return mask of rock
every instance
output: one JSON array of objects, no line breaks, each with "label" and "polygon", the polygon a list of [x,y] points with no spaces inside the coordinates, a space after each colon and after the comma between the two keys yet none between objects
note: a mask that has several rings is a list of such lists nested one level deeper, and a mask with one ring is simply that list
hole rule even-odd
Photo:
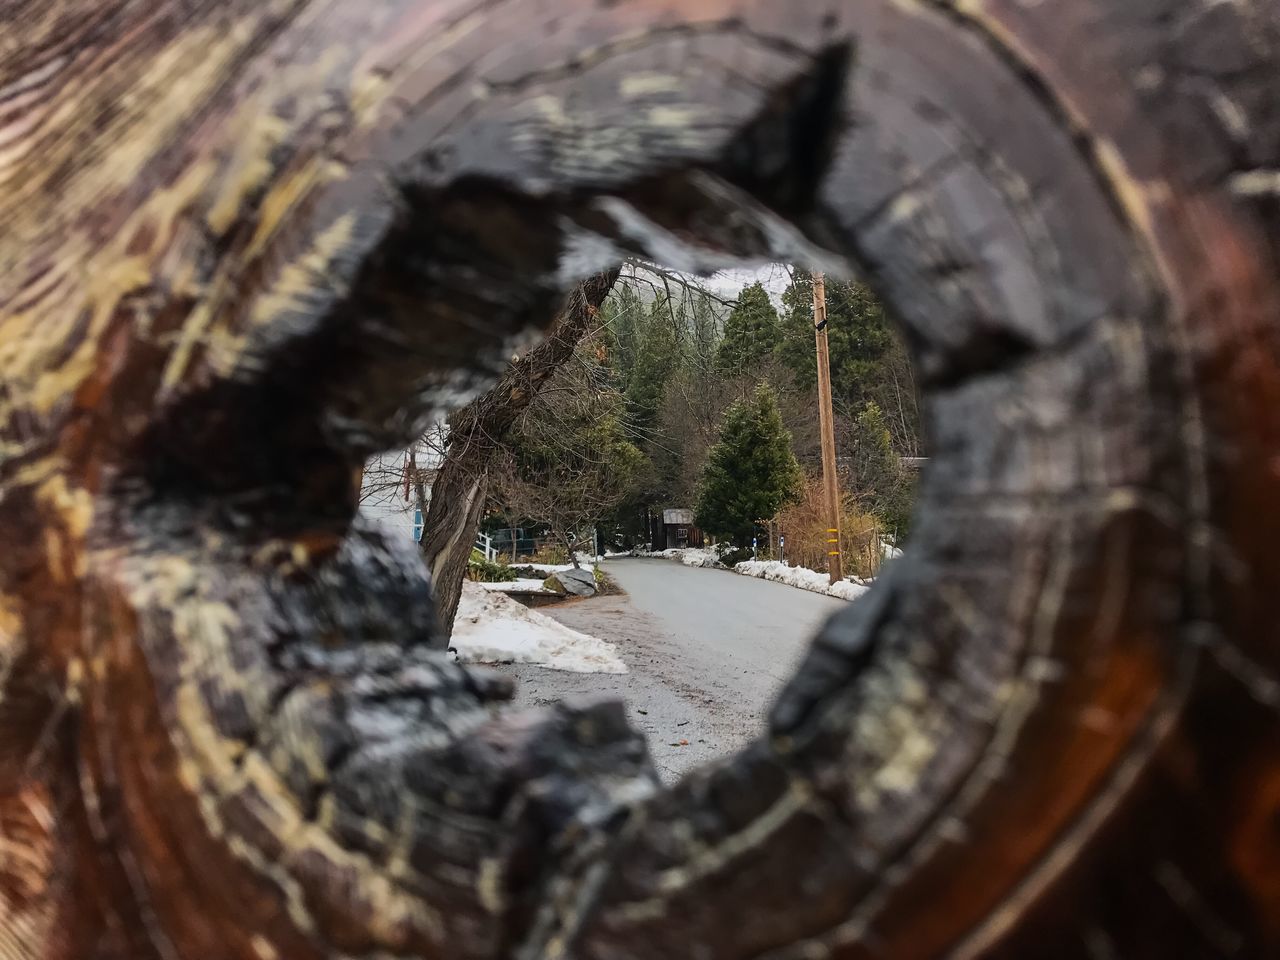
[{"label": "rock", "polygon": [[591,596],[597,592],[598,586],[594,571],[590,569],[571,569],[562,572],[560,576],[563,578],[566,588],[572,593],[582,596]]},{"label": "rock", "polygon": [[569,569],[552,574],[544,582],[543,587],[561,596],[569,595],[585,597],[592,596],[596,593],[596,583],[594,574],[591,570],[579,569]]}]

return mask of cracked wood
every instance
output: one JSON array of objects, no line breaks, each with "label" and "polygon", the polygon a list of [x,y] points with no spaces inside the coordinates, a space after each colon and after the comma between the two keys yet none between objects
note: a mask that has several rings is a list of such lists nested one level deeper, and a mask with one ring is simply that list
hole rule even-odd
[{"label": "cracked wood", "polygon": [[[404,0],[11,0],[0,45],[0,959],[33,960],[578,957],[599,960],[863,957],[1270,957],[1280,951],[1280,509],[1280,201],[1271,185],[1280,166],[1280,10],[1274,1],[998,0],[487,2]],[[448,663],[433,647],[430,585],[419,555],[355,518],[353,468],[490,384],[518,336],[548,323],[568,288],[629,254],[690,272],[758,258],[864,271],[902,319],[924,385],[932,455],[911,550],[888,578],[822,629],[759,742],[664,791],[619,705],[594,701],[515,713],[501,680]]]}]

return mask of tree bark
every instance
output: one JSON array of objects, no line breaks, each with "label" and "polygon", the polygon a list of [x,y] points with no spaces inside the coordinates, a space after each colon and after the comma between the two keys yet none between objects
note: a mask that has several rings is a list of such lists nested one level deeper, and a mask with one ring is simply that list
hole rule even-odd
[{"label": "tree bark", "polygon": [[484,513],[485,489],[490,468],[510,427],[537,397],[542,387],[572,356],[575,348],[597,321],[599,310],[618,276],[618,268],[598,274],[579,285],[569,297],[546,339],[510,365],[493,387],[450,418],[450,432],[445,455],[432,486],[421,550],[433,580],[440,634],[437,642],[444,645],[452,631],[467,565]]},{"label": "tree bark", "polygon": [[[1274,109],[1280,30],[1275,2],[914,0],[483,4],[453,0],[7,2],[0,76],[0,953],[17,960],[325,960],[340,956],[468,960],[770,960],[940,957],[1055,960],[1280,957],[1280,117]],[[903,324],[921,375],[931,454],[910,549],[873,590],[825,623],[754,743],[665,789],[622,704],[573,698],[545,709],[503,710],[511,685],[431,651],[431,600],[420,554],[355,511],[352,471],[378,449],[404,448],[439,412],[500,376],[516,336],[552,318],[567,286],[628,250],[701,270],[776,259],[833,271],[855,259]]]}]

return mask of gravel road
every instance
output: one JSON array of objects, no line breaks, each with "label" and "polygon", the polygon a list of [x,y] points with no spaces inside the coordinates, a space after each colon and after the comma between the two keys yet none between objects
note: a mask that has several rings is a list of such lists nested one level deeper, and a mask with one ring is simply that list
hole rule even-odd
[{"label": "gravel road", "polygon": [[761,730],[767,710],[822,621],[848,603],[784,585],[715,570],[685,567],[674,561],[655,559],[616,559],[605,562],[604,570],[628,593],[587,599],[539,609],[568,626],[615,643],[630,672],[626,675],[576,674],[514,664],[499,668],[518,679],[517,703],[546,704],[571,695],[605,694],[626,700],[633,724],[646,732],[659,771],[669,783],[694,766],[742,746]]}]

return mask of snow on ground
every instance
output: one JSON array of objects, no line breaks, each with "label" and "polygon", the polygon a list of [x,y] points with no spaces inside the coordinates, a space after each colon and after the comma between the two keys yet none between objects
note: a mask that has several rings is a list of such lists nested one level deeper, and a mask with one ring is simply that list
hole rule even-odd
[{"label": "snow on ground", "polygon": [[545,580],[539,579],[533,579],[519,578],[511,581],[485,582],[477,582],[478,586],[487,590],[503,592],[513,592],[542,591]]},{"label": "snow on ground", "polygon": [[643,551],[637,551],[636,555],[643,557],[653,557],[677,560],[687,566],[702,567],[722,567],[717,555],[713,550],[697,548],[673,548],[655,552]]},{"label": "snow on ground", "polygon": [[[860,597],[870,589],[869,585],[852,580],[846,580],[830,585],[828,575],[805,568],[791,566],[781,561],[752,561],[739,562],[732,568],[734,572],[744,575],[783,583],[813,592],[851,601]],[[653,552],[637,551],[636,555],[677,560],[687,566],[725,568],[716,549],[676,548]],[[896,556],[901,556],[901,551],[893,548]]]},{"label": "snow on ground", "polygon": [[688,548],[676,551],[679,555],[678,559],[686,566],[701,567],[722,567],[718,557],[713,551],[704,549]]},{"label": "snow on ground", "polygon": [[[559,564],[550,564],[515,562],[509,562],[512,567],[528,568],[549,574],[566,570],[572,569],[573,565],[569,563]],[[584,553],[579,552],[576,557],[581,568],[590,568],[596,563],[598,559]]]},{"label": "snow on ground", "polygon": [[626,673],[627,669],[613,644],[568,628],[548,617],[526,607],[502,593],[488,588],[507,584],[484,585],[464,580],[451,643],[460,661],[481,663],[492,662],[530,663],[553,669],[584,673]]},{"label": "snow on ground", "polygon": [[828,576],[806,568],[790,566],[781,561],[744,561],[735,565],[734,570],[740,574],[780,582],[803,589],[847,600],[854,600],[866,593],[871,587],[848,580],[844,580],[830,585]]}]

